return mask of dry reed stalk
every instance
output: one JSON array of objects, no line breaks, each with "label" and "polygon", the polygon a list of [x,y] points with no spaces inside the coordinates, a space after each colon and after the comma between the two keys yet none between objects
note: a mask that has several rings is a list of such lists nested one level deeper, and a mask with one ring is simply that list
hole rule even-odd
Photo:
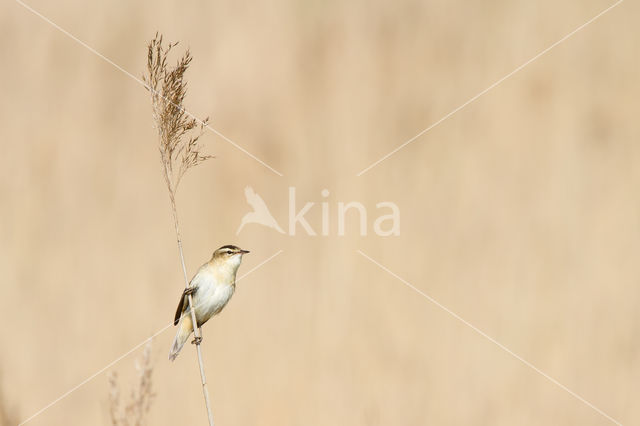
[{"label": "dry reed stalk", "polygon": [[[170,43],[164,48],[162,36],[157,33],[155,37],[148,45],[147,75],[142,78],[151,94],[153,114],[159,137],[159,147],[163,169],[163,174],[169,194],[178,248],[186,288],[190,287],[185,264],[176,203],[176,192],[181,179],[188,169],[212,157],[200,153],[198,139],[202,135],[209,118],[200,121],[199,132],[196,136],[191,136],[192,131],[196,128],[199,120],[184,110],[183,103],[187,91],[184,76],[192,59],[188,49],[173,68],[167,66],[167,56],[178,43]],[[201,330],[196,321],[191,294],[188,294],[188,301],[191,314],[204,397],[210,426],[213,426],[213,417],[208,393],[201,348]]]},{"label": "dry reed stalk", "polygon": [[17,412],[13,407],[10,407],[6,399],[2,385],[2,376],[0,373],[0,426],[4,426],[15,425],[19,423]]},{"label": "dry reed stalk", "polygon": [[119,387],[116,372],[111,372],[108,377],[110,390],[109,395],[111,421],[113,426],[143,426],[145,423],[145,418],[149,411],[153,398],[156,396],[152,390],[152,381],[151,379],[153,368],[151,364],[151,341],[149,341],[145,347],[141,360],[136,360],[136,369],[138,373],[138,383],[136,388],[132,389],[130,398],[124,407],[121,404]]}]

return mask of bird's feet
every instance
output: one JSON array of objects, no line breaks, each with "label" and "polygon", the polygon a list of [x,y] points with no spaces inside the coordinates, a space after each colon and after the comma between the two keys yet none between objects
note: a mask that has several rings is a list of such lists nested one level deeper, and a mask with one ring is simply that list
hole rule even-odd
[{"label": "bird's feet", "polygon": [[199,337],[195,337],[191,342],[191,344],[195,344],[198,345],[202,342],[203,338],[201,336]]},{"label": "bird's feet", "polygon": [[192,287],[187,287],[184,291],[184,295],[191,295],[195,293],[197,289],[198,288],[194,286]]}]

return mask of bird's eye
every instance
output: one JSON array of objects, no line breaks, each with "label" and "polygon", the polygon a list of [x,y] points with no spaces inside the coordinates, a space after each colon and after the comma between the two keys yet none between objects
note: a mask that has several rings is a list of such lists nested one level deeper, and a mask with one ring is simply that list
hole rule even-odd
[{"label": "bird's eye", "polygon": [[232,255],[234,253],[231,251],[227,251],[228,256],[229,255]]}]

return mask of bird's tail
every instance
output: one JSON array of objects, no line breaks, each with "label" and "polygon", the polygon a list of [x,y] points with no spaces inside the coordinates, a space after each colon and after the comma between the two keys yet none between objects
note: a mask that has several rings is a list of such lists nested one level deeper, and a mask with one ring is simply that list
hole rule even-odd
[{"label": "bird's tail", "polygon": [[183,316],[178,325],[178,330],[169,353],[169,360],[174,361],[177,356],[192,332],[193,330],[192,326],[192,322],[190,316]]}]

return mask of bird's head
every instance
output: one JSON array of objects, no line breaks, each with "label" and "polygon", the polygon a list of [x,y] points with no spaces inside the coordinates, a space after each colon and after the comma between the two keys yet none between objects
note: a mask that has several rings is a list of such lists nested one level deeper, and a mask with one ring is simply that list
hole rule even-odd
[{"label": "bird's head", "polygon": [[242,260],[243,255],[250,252],[233,245],[225,245],[216,250],[213,254],[212,259],[213,262],[225,264],[237,268],[240,264]]}]

